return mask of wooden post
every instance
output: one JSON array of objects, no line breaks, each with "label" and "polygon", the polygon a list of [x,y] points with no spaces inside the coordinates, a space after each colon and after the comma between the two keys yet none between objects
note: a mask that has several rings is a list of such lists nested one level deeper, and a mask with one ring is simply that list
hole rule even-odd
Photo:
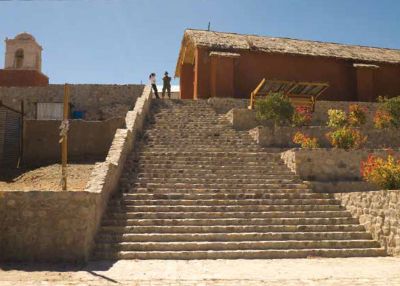
[{"label": "wooden post", "polygon": [[60,128],[61,130],[60,134],[61,136],[61,153],[62,159],[61,157],[62,165],[62,178],[61,180],[62,190],[67,190],[67,160],[68,152],[67,143],[68,133],[69,105],[69,88],[68,84],[64,84],[64,95],[63,116],[63,121]]},{"label": "wooden post", "polygon": [[23,153],[24,135],[24,102],[25,101],[21,100],[20,111],[21,109],[20,118],[20,138],[19,145],[20,143],[19,150],[19,157],[17,165],[17,168],[20,168],[23,157]]}]

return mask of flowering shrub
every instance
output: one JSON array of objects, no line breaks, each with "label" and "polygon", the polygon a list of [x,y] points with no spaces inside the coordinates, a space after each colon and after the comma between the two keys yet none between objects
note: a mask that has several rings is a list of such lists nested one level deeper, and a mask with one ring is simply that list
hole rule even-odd
[{"label": "flowering shrub", "polygon": [[378,109],[375,114],[374,117],[373,122],[374,120],[374,126],[379,129],[384,129],[389,128],[392,124],[392,117],[388,112],[384,111]]},{"label": "flowering shrub", "polygon": [[378,128],[386,128],[391,127],[400,128],[400,96],[388,99],[384,97],[379,97],[378,100],[381,103],[375,115],[374,120],[375,126]]},{"label": "flowering shrub", "polygon": [[365,124],[367,120],[367,118],[366,114],[368,110],[368,109],[357,104],[352,104],[349,106],[348,123],[349,125],[354,126],[360,126]]},{"label": "flowering shrub", "polygon": [[384,189],[400,189],[400,160],[395,160],[394,155],[389,154],[386,160],[382,158],[373,155],[369,155],[367,160],[361,162],[361,177],[368,182],[373,183]]},{"label": "flowering shrub", "polygon": [[295,111],[293,115],[292,121],[294,125],[295,126],[299,126],[297,127],[308,125],[310,124],[312,119],[312,115],[311,108],[307,106],[299,106],[295,108]]},{"label": "flowering shrub", "polygon": [[367,138],[367,137],[362,135],[360,131],[347,127],[342,127],[335,130],[326,134],[327,137],[333,147],[337,148],[341,148],[346,150],[351,149],[357,149],[361,147],[365,142]]},{"label": "flowering shrub", "polygon": [[271,93],[264,99],[257,100],[255,104],[256,110],[256,115],[258,119],[265,120],[273,120],[276,125],[282,125],[288,122],[291,122],[294,113],[294,109],[288,97],[280,93]]},{"label": "flowering shrub", "polygon": [[302,147],[301,148],[313,149],[311,148],[318,148],[319,146],[319,145],[316,138],[309,137],[300,132],[298,132],[294,135],[293,140],[294,144],[298,144]]},{"label": "flowering shrub", "polygon": [[342,111],[344,110],[334,109],[329,109],[328,112],[328,120],[327,124],[329,127],[336,128],[340,128],[346,126],[348,122],[346,112]]}]

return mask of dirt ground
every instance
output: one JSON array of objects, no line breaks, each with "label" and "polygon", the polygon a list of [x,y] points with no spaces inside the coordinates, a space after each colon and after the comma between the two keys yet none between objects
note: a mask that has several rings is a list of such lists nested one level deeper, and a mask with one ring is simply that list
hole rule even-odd
[{"label": "dirt ground", "polygon": [[[25,191],[28,190],[42,190],[61,191],[61,187],[60,183],[61,177],[61,164],[53,164],[45,166],[33,168],[28,168],[1,170],[0,173],[0,190],[14,190],[16,191],[21,190]],[[90,162],[80,163],[74,163],[68,164],[67,174],[68,174],[67,180],[68,190],[79,191],[84,189],[87,183],[95,163],[94,160]]]},{"label": "dirt ground", "polygon": [[31,286],[73,286],[94,285],[101,286],[105,285],[148,286],[259,286],[263,285],[276,286],[400,286],[400,259],[391,257],[380,257],[376,258],[333,258],[309,259],[222,260],[122,260],[114,262],[104,261],[89,262],[86,266],[51,264],[0,264],[0,286],[14,286],[18,285]]}]

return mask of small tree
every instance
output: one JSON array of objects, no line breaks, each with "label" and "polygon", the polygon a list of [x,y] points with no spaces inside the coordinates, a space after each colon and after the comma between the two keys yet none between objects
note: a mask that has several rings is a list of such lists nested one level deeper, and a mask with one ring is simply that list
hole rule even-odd
[{"label": "small tree", "polygon": [[291,122],[294,113],[294,109],[288,97],[280,93],[270,93],[265,99],[257,100],[255,105],[256,109],[256,115],[258,119],[263,120],[270,120],[274,121],[275,126],[279,125],[283,125]]}]

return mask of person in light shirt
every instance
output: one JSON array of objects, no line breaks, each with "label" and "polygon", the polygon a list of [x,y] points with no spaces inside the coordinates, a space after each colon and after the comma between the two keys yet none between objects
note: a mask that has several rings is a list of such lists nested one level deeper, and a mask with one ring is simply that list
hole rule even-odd
[{"label": "person in light shirt", "polygon": [[155,73],[151,73],[149,77],[150,83],[154,92],[155,95],[157,99],[161,98],[159,97],[157,88],[156,83],[156,75]]}]

